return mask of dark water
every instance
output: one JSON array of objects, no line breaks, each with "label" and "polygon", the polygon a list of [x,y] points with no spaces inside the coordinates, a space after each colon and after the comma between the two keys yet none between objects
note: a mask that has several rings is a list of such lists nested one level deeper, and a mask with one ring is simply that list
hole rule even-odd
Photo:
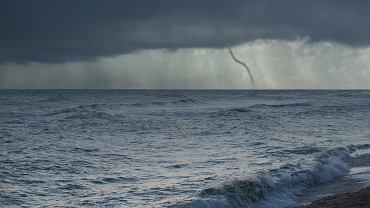
[{"label": "dark water", "polygon": [[353,189],[366,185],[370,176],[370,91],[185,91],[163,90],[152,91],[138,90],[105,90],[100,91],[78,90],[65,91],[59,90],[24,91],[1,90],[0,98],[0,205],[4,207],[10,206],[37,207],[240,207],[286,207],[304,203],[329,193]]}]

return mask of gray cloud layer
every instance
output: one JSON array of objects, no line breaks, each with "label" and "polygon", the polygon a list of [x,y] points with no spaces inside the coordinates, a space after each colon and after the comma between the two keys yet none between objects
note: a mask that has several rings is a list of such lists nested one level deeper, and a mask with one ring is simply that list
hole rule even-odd
[{"label": "gray cloud layer", "polygon": [[[10,64],[0,65],[0,89],[30,89],[34,88],[41,89],[84,89],[88,88],[99,89],[125,89],[130,88],[139,89],[165,89],[169,88],[182,89],[248,89],[252,88],[247,72],[236,64],[229,56],[227,49],[181,49],[176,51],[158,50],[147,50],[132,54],[127,54],[111,58],[101,58],[93,62],[40,63],[18,64]],[[286,41],[274,40],[260,40],[250,42],[234,48],[234,53],[240,57],[249,57],[248,64],[253,70],[258,89],[370,89],[370,47],[356,48],[328,42],[312,43],[305,40]]]},{"label": "gray cloud layer", "polygon": [[19,63],[31,61],[44,62],[57,62],[91,60],[104,56],[113,56],[121,54],[130,53],[140,50],[161,48],[172,49],[200,47],[213,48],[223,47],[227,44],[234,45],[257,39],[274,39],[293,40],[300,37],[309,37],[311,41],[332,41],[354,46],[366,46],[370,44],[370,1],[364,0],[351,1],[347,0],[309,0],[305,1],[287,0],[151,0],[67,0],[60,1],[45,0],[5,0],[0,2],[0,63],[9,62],[15,62]]}]

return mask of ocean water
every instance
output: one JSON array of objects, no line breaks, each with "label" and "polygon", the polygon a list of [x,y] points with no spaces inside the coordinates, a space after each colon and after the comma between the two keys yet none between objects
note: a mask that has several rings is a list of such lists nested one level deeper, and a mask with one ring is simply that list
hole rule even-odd
[{"label": "ocean water", "polygon": [[129,207],[214,208],[263,207],[289,207],[304,204],[327,194],[352,190],[368,185],[370,176],[370,91],[219,91],[129,90],[0,90],[0,207]]}]

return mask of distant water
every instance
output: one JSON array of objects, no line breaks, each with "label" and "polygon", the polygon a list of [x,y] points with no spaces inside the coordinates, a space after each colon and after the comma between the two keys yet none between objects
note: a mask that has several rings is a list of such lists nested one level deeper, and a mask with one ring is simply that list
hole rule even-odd
[{"label": "distant water", "polygon": [[305,203],[330,193],[355,189],[368,184],[370,176],[370,91],[221,91],[129,90],[125,91],[113,90],[98,91],[78,90],[64,91],[58,90],[25,91],[1,90],[0,98],[0,206],[45,207],[171,207],[175,208],[208,207],[287,207]]}]

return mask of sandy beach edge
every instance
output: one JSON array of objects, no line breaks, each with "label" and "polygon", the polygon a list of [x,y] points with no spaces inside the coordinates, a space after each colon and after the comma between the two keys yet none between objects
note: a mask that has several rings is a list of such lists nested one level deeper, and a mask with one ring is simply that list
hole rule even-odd
[{"label": "sandy beach edge", "polygon": [[314,201],[310,204],[306,206],[302,206],[298,208],[354,208],[370,208],[370,186],[367,187],[354,192],[336,194],[325,197]]}]

